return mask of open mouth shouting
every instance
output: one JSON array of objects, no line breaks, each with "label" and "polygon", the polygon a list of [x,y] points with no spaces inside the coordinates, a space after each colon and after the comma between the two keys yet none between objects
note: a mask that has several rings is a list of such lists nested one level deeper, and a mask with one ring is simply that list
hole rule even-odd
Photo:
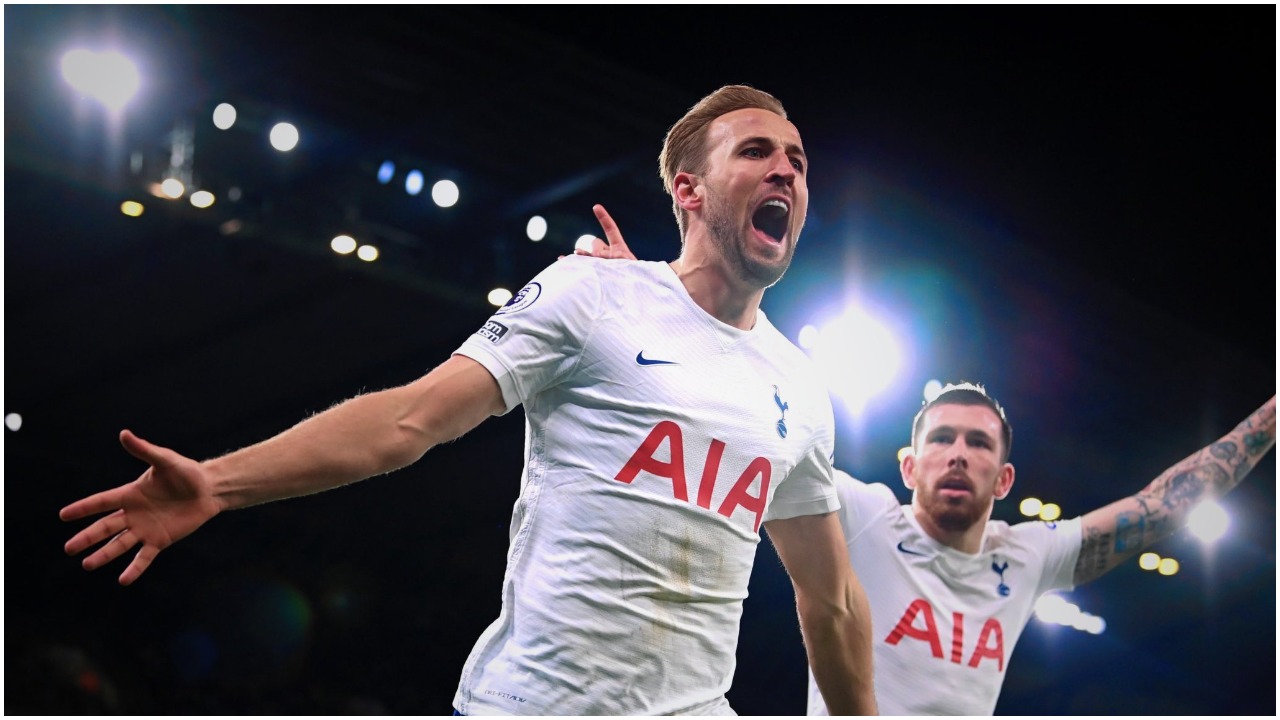
[{"label": "open mouth shouting", "polygon": [[787,235],[789,229],[790,205],[786,199],[778,197],[772,197],[765,200],[756,210],[752,216],[753,227],[770,241],[776,244],[781,244]]}]

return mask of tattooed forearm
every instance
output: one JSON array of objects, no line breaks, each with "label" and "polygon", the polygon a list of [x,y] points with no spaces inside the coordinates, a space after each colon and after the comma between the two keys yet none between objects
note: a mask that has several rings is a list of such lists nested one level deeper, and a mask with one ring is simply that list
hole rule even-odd
[{"label": "tattooed forearm", "polygon": [[1075,576],[1077,584],[1096,577],[1107,571],[1112,558],[1111,545],[1111,534],[1094,527],[1085,528],[1080,551],[1075,568]]},{"label": "tattooed forearm", "polygon": [[1083,516],[1082,543],[1075,571],[1075,582],[1082,583],[1097,577],[1143,549],[1170,535],[1184,524],[1188,513],[1202,500],[1224,494],[1240,482],[1275,443],[1275,396],[1224,437],[1169,468],[1138,493]]}]

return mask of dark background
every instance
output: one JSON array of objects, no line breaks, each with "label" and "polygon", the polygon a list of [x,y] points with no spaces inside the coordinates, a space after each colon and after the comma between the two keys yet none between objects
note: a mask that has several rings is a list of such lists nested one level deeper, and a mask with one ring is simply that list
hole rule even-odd
[{"label": "dark background", "polygon": [[[509,516],[519,486],[522,413],[495,419],[402,472],[329,493],[224,515],[164,554],[134,588],[114,585],[124,562],[87,575],[60,548],[76,529],[56,519],[64,503],[132,479],[143,468],[115,444],[121,427],[198,459],[250,444],[356,393],[410,381],[447,357],[490,313],[483,294],[498,284],[514,290],[594,227],[590,204],[606,204],[641,258],[674,259],[679,241],[655,168],[663,133],[693,102],[724,83],[750,83],[778,95],[800,129],[812,162],[810,216],[794,266],[763,306],[786,335],[854,297],[894,318],[909,347],[901,378],[856,416],[837,402],[837,466],[907,496],[895,462],[927,379],[983,381],[1010,411],[1019,484],[994,516],[1015,522],[1017,499],[1033,493],[1076,515],[1138,490],[1167,466],[1223,434],[1275,392],[1275,6],[923,7],[425,7],[5,6],[4,411],[24,416],[19,432],[5,431],[5,712],[10,713],[448,714],[460,667],[477,635],[497,614]],[[1226,498],[1233,529],[1212,551],[1182,534],[1155,548],[1183,564],[1171,579],[1127,565],[1067,597],[1109,624],[1098,637],[1032,620],[1011,658],[999,714],[1275,714],[1275,454]],[[803,714],[804,664],[788,581],[766,539],[747,600],[731,702],[741,714]],[[77,42],[101,48],[109,37],[137,59],[145,84],[118,125],[65,84],[57,62]],[[195,128],[195,176],[219,198],[208,211],[147,195],[168,160],[166,135],[182,121]],[[463,200],[447,211],[402,191],[406,167],[459,182]],[[369,265],[326,247],[340,231],[380,246],[382,259]],[[291,154],[270,150],[265,131],[278,119],[297,123],[304,139]],[[209,112],[225,100],[241,111],[231,131],[215,130]],[[543,243],[524,240],[524,221],[536,211],[553,223]],[[397,161],[396,181],[383,187],[373,177],[383,159]],[[118,212],[125,198],[147,205],[137,220]]]}]

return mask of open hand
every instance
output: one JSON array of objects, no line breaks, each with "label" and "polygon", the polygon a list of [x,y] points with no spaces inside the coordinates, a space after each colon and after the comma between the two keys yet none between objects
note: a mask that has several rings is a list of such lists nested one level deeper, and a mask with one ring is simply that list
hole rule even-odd
[{"label": "open hand", "polygon": [[120,441],[127,452],[151,465],[137,480],[122,486],[95,494],[66,506],[59,512],[62,520],[71,521],[103,513],[109,513],[75,535],[64,545],[68,555],[75,555],[100,542],[106,542],[82,561],[85,570],[94,570],[114,560],[140,544],[141,547],[119,578],[120,585],[130,585],[147,569],[161,551],[192,532],[219,512],[221,508],[211,491],[207,472],[201,464],[169,449],[154,445],[125,430],[120,433]]}]

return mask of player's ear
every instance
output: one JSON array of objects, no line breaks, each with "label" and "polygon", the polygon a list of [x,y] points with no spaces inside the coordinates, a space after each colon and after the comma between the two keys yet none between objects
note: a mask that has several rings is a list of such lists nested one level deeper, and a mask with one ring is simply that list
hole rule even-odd
[{"label": "player's ear", "polygon": [[904,484],[908,489],[915,490],[916,486],[914,478],[914,472],[916,465],[916,461],[914,455],[914,448],[907,448],[900,461],[900,471]]},{"label": "player's ear", "polygon": [[701,179],[692,173],[680,172],[674,176],[672,187],[673,196],[680,207],[687,211],[692,211],[700,208],[703,201],[703,193]]},{"label": "player's ear", "polygon": [[995,490],[995,498],[999,500],[1008,496],[1011,491],[1015,478],[1015,471],[1014,466],[1010,463],[1005,463],[1001,469],[997,479]]}]

